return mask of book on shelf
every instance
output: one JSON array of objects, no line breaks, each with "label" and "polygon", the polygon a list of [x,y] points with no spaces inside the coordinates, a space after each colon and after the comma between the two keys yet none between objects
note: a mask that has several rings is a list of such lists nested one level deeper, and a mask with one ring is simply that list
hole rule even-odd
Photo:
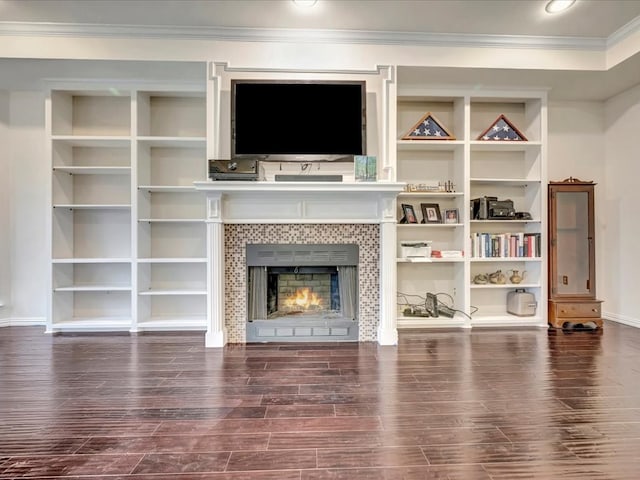
[{"label": "book on shelf", "polygon": [[526,233],[522,232],[510,233],[478,233],[471,234],[471,247],[472,257],[479,258],[501,258],[524,257],[541,257],[541,233]]},{"label": "book on shelf", "polygon": [[464,252],[461,250],[432,250],[431,256],[434,258],[461,258],[464,256]]}]

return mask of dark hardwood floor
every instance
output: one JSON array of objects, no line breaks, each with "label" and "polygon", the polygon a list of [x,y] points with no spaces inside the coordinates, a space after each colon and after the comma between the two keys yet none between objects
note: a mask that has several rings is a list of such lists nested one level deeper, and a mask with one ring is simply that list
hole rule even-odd
[{"label": "dark hardwood floor", "polygon": [[0,478],[76,478],[280,480],[368,479],[639,479],[640,470],[640,330],[606,322],[604,331],[567,333],[534,329],[401,332],[398,347],[381,347],[375,344],[282,344],[232,345],[220,350],[204,348],[203,333],[125,335],[109,334],[45,336],[41,327],[0,328]]}]

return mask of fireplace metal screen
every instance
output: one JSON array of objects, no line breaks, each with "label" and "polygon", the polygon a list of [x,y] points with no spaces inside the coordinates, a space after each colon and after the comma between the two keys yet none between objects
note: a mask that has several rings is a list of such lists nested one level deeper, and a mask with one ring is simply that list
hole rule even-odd
[{"label": "fireplace metal screen", "polygon": [[358,284],[358,246],[354,244],[248,244],[247,249],[247,273],[248,277],[247,308],[247,341],[288,340],[357,340]]}]

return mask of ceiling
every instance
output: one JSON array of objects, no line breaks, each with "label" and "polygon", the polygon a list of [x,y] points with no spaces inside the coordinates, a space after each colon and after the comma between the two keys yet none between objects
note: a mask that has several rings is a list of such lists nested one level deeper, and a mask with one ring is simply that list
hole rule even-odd
[{"label": "ceiling", "polygon": [[[516,38],[533,43],[537,40],[552,41],[570,41],[574,45],[595,45],[604,48],[626,33],[640,29],[640,0],[578,0],[569,11],[554,15],[544,13],[545,0],[319,0],[314,8],[300,9],[288,0],[0,0],[0,30],[4,21],[27,25],[67,26],[119,26],[170,27],[181,33],[194,29],[236,29],[241,34],[254,31],[314,30],[367,34],[368,38],[401,39],[403,35],[468,35],[471,42],[489,39],[493,42]],[[428,78],[443,84],[491,84],[498,73],[502,81],[508,84],[550,88],[550,98],[597,100],[606,99],[637,84],[640,78],[640,47],[636,54],[608,71],[579,71],[495,69],[428,68]],[[4,71],[7,60],[0,59],[0,65]],[[426,74],[416,68],[414,75]]]},{"label": "ceiling", "polygon": [[569,12],[549,16],[543,12],[546,0],[329,0],[319,0],[313,8],[298,8],[289,0],[32,0],[0,0],[0,21],[128,25],[155,25],[189,27],[214,27],[310,29],[472,34],[545,36],[561,36],[607,38],[640,14],[640,0],[579,0]]}]

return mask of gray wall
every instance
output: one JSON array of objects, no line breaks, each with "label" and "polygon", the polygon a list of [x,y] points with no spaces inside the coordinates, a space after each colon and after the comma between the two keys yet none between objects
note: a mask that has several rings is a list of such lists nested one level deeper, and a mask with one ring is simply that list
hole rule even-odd
[{"label": "gray wall", "polygon": [[[596,181],[596,244],[597,248],[598,296],[605,301],[603,311],[612,318],[640,326],[640,298],[629,288],[640,269],[640,257],[633,251],[640,231],[632,197],[637,196],[639,169],[636,126],[640,123],[640,85],[605,102],[570,102],[553,101],[549,103],[549,123],[548,176],[550,180],[560,180],[569,176]],[[47,157],[44,117],[45,88],[28,91],[0,91],[0,138],[5,146],[0,152],[0,299],[9,305],[0,310],[0,319],[11,316],[16,323],[45,322],[47,305],[49,241],[47,237],[49,216],[49,178],[50,162]],[[204,81],[198,68],[195,78]]]},{"label": "gray wall", "polygon": [[638,147],[640,118],[640,85],[606,101],[605,113],[605,177],[600,197],[602,205],[599,239],[605,262],[602,266],[602,295],[607,303],[603,304],[603,309],[611,318],[640,327],[640,297],[637,292],[638,275],[640,271],[640,256],[637,251],[640,237],[640,217],[636,202],[639,196],[640,162],[640,148]]},{"label": "gray wall", "polygon": [[11,175],[12,169],[11,146],[9,142],[9,92],[5,90],[0,90],[0,143],[1,147],[0,152],[0,305],[5,305],[0,308],[0,320],[10,317],[11,299],[11,269],[12,265],[11,258],[11,197]]},{"label": "gray wall", "polygon": [[11,226],[10,240],[13,269],[11,280],[12,294],[11,316],[21,322],[43,322],[46,318],[47,290],[49,270],[48,263],[49,242],[48,237],[50,160],[46,156],[46,146],[44,104],[45,96],[44,92],[31,92],[15,91],[10,94],[9,107],[11,123],[10,137],[12,173]]}]

